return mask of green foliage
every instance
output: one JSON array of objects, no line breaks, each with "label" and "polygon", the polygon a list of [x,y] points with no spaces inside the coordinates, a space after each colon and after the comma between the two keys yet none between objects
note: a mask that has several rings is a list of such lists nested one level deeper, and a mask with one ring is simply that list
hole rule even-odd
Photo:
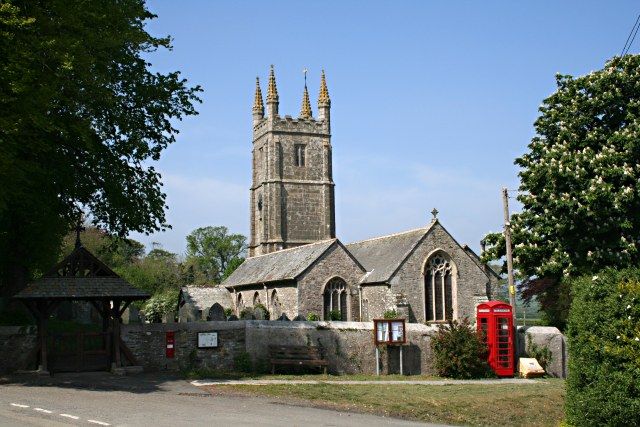
[{"label": "green foliage", "polygon": [[252,308],[248,307],[244,308],[240,311],[239,319],[244,320],[251,320],[254,318],[253,313],[254,313]]},{"label": "green foliage", "polygon": [[542,368],[546,370],[548,365],[553,359],[551,351],[548,347],[544,346],[540,346],[535,343],[532,338],[531,334],[526,334],[526,352],[528,357],[536,359]]},{"label": "green foliage", "polygon": [[262,312],[262,316],[264,320],[269,320],[270,314],[269,316],[269,312],[265,305],[261,303],[259,303],[254,306],[254,314],[256,311],[260,311]]},{"label": "green foliage", "polygon": [[187,261],[192,263],[200,276],[200,280],[219,283],[227,277],[242,263],[246,249],[246,237],[240,234],[229,234],[228,229],[223,226],[209,226],[196,229],[187,236]]},{"label": "green foliage", "polygon": [[234,312],[232,308],[225,308],[224,310],[224,314],[225,318],[228,318],[234,314]]},{"label": "green foliage", "polygon": [[146,320],[152,323],[161,323],[163,315],[175,312],[178,300],[178,296],[176,292],[166,292],[164,293],[154,295],[144,303],[142,310],[146,316]]},{"label": "green foliage", "polygon": [[251,373],[253,370],[253,364],[249,353],[245,352],[241,352],[234,357],[234,370],[238,372],[247,373]]},{"label": "green foliage", "polygon": [[309,321],[319,321],[320,319],[320,317],[315,313],[308,313],[306,317],[306,320]]},{"label": "green foliage", "polygon": [[635,268],[618,271],[610,269],[572,280],[573,303],[570,312],[568,330],[569,372],[565,410],[570,425],[640,425],[640,269]]},{"label": "green foliage", "polygon": [[342,316],[341,311],[337,310],[331,310],[328,314],[329,319],[328,320],[334,321],[338,321],[342,320]]},{"label": "green foliage", "polygon": [[80,0],[7,0],[0,4],[0,162],[0,288],[4,295],[11,295],[41,270],[48,268],[57,256],[62,236],[76,220],[80,212],[88,212],[91,222],[116,235],[127,236],[131,231],[152,232],[167,228],[165,213],[165,195],[161,189],[160,175],[151,164],[176,137],[175,124],[184,117],[196,114],[193,104],[198,102],[199,87],[189,87],[177,72],[160,73],[151,71],[149,61],[154,50],[171,48],[169,37],[155,37],[147,32],[149,21],[156,17],[146,8],[143,0],[106,0],[97,4]]},{"label": "green foliage", "polygon": [[464,318],[461,322],[451,320],[445,325],[439,325],[437,333],[431,338],[431,345],[435,358],[435,367],[439,376],[461,379],[481,378],[491,376],[491,372],[488,362],[488,349],[484,343],[480,334],[473,329],[468,319]]},{"label": "green foliage", "polygon": [[[640,55],[628,55],[608,61],[603,69],[578,78],[565,75],[556,75],[558,90],[544,101],[540,109],[541,114],[535,123],[536,136],[531,141],[528,152],[514,162],[521,168],[518,200],[523,204],[522,212],[511,215],[515,267],[524,283],[522,288],[526,300],[538,294],[540,304],[552,323],[562,327],[570,301],[570,290],[561,288],[563,279],[592,273],[606,267],[623,268],[640,263],[637,238],[640,234],[640,194],[637,190],[640,172],[636,165],[640,163],[640,127],[635,125],[640,119]],[[503,233],[493,233],[484,237],[488,247],[483,260],[498,260],[506,253]]]},{"label": "green foliage", "polygon": [[392,310],[386,310],[383,314],[383,318],[386,319],[394,319],[398,318],[398,314],[396,310],[394,309],[390,309]]}]

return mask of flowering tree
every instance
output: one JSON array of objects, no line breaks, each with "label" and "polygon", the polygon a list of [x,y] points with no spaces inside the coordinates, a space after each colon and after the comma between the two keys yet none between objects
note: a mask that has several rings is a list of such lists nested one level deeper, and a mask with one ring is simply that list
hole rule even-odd
[{"label": "flowering tree", "polygon": [[[539,110],[541,114],[535,123],[536,135],[529,145],[529,151],[514,162],[521,167],[519,200],[523,205],[522,212],[512,215],[511,220],[514,249],[514,262],[522,281],[521,288],[525,300],[537,296],[543,309],[553,324],[564,326],[569,299],[563,278],[591,273],[606,267],[624,267],[638,264],[640,237],[640,64],[640,55],[627,55],[609,60],[603,69],[578,78],[567,75],[556,75],[558,90],[544,101]],[[488,249],[484,256],[486,261],[500,259],[505,253],[504,237],[499,232],[484,236]]]}]

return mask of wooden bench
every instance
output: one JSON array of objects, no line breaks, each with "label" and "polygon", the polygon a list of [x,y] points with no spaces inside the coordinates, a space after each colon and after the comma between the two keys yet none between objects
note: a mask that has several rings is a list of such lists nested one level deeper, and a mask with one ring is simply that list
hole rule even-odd
[{"label": "wooden bench", "polygon": [[292,346],[270,345],[269,350],[270,361],[272,369],[272,374],[275,374],[275,369],[276,365],[303,366],[315,366],[323,368],[323,371],[326,376],[327,371],[328,361],[323,359],[321,350],[319,347],[309,346]]}]

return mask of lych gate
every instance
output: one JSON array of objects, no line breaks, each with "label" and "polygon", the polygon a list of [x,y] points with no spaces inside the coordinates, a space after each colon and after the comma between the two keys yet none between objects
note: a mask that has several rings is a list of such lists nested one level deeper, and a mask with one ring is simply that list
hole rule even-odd
[{"label": "lych gate", "polygon": [[[40,372],[105,370],[122,368],[127,365],[137,365],[135,358],[120,337],[120,327],[122,314],[132,301],[147,299],[150,295],[135,288],[119,276],[82,246],[78,238],[73,252],[38,280],[30,284],[14,297],[24,303],[36,318],[38,330],[38,342],[30,360],[35,360]],[[100,313],[102,320],[102,332],[48,334],[48,320],[54,311],[64,301],[87,301]]]}]

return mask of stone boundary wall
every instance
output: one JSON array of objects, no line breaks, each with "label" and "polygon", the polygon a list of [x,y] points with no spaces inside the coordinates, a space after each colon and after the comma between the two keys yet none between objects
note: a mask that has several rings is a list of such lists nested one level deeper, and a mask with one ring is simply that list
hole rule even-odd
[{"label": "stone boundary wall", "polygon": [[[218,321],[183,323],[122,325],[122,338],[145,369],[160,369],[177,370],[183,368],[207,368],[225,371],[237,369],[237,360],[248,357],[254,368],[260,371],[269,371],[268,354],[268,344],[273,343],[288,345],[321,345],[329,362],[329,373],[375,373],[376,365],[373,341],[373,324],[369,322],[315,322],[297,321],[293,322],[252,320],[248,321]],[[403,349],[403,369],[405,374],[432,374],[432,358],[430,346],[430,335],[435,332],[435,327],[417,324],[407,324],[408,343]],[[399,351],[397,347],[390,347],[380,352],[381,373],[399,373]],[[218,348],[197,349],[197,332],[218,331]],[[166,331],[175,331],[175,358],[169,359],[165,355]]]},{"label": "stone boundary wall", "polygon": [[[144,368],[150,370],[178,370],[182,368],[206,368],[224,371],[236,370],[239,359],[248,360],[258,371],[269,371],[268,344],[273,343],[288,345],[322,345],[329,364],[329,373],[375,373],[375,348],[373,344],[373,322],[351,322],[263,321],[253,320],[249,321],[220,321],[177,323],[131,324],[122,326],[122,338]],[[27,358],[36,345],[36,327],[2,326],[0,330],[0,374],[33,367],[27,366]],[[555,327],[518,327],[518,355],[525,355],[526,334],[530,334],[534,343],[551,349],[552,359],[547,371],[553,376],[566,378],[568,354],[566,337]],[[437,328],[420,324],[406,324],[408,343],[403,349],[403,366],[405,375],[428,375],[433,373],[430,337]],[[381,373],[399,373],[399,352],[397,347],[389,347],[380,352]],[[218,331],[218,348],[197,349],[197,332]],[[175,358],[170,359],[165,356],[166,331],[175,331]]]},{"label": "stone boundary wall", "polygon": [[35,347],[37,339],[36,328],[33,326],[0,326],[0,374],[7,373],[28,368],[27,365],[27,359]]}]

